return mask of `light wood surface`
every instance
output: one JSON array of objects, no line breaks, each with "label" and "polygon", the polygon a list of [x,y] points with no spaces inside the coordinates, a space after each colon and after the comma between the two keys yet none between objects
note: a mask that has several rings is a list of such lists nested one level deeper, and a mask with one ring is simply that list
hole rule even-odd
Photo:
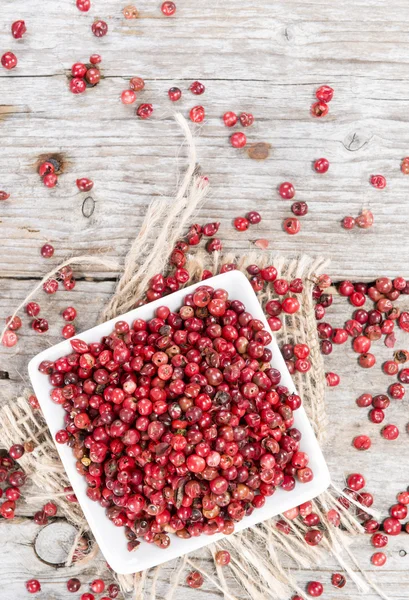
[{"label": "light wood surface", "polygon": [[[198,216],[198,221],[219,220],[226,248],[246,252],[255,239],[265,237],[276,252],[302,251],[331,258],[330,273],[335,278],[371,279],[381,274],[409,276],[407,203],[409,179],[400,173],[400,161],[409,153],[407,28],[405,3],[370,0],[336,2],[256,0],[251,3],[179,0],[175,17],[167,20],[160,12],[160,2],[140,1],[138,21],[125,21],[118,0],[94,0],[89,14],[79,13],[73,0],[2,1],[0,23],[0,51],[13,50],[19,58],[18,68],[9,73],[0,67],[0,188],[12,194],[0,207],[0,318],[6,317],[50,266],[72,254],[93,253],[121,260],[142,220],[148,203],[156,196],[171,197],[185,160],[180,133],[170,116],[175,107],[186,115],[193,105],[204,104],[207,116],[204,124],[195,128],[200,167],[209,177],[213,192]],[[378,367],[367,373],[357,367],[352,349],[342,346],[328,358],[328,368],[341,374],[341,386],[327,392],[330,426],[326,454],[335,481],[340,485],[351,470],[362,472],[382,514],[394,501],[395,495],[409,484],[405,458],[408,451],[407,402],[393,402],[386,419],[400,426],[402,434],[396,442],[386,442],[353,400],[363,391],[384,392],[389,382]],[[84,571],[52,566],[40,559],[45,548],[66,538],[65,528],[49,526],[38,542],[39,527],[30,520],[37,507],[22,503],[19,523],[0,522],[0,599],[29,598],[23,582],[37,575],[44,588],[39,598],[60,599],[72,597],[64,588],[67,578],[78,575],[85,584],[104,569],[102,556]],[[42,314],[50,320],[50,334],[43,337],[23,327],[18,347],[0,350],[0,394],[2,403],[28,387],[26,368],[29,357],[60,339],[62,309],[72,304],[78,309],[78,331],[93,325],[114,288],[115,274],[97,270],[77,270],[78,282],[74,292],[59,292],[54,298],[39,294]],[[406,600],[409,596],[409,536],[401,535],[387,546],[388,564],[373,575],[391,599]],[[249,143],[266,142],[272,145],[268,159],[256,162],[228,144],[229,131],[220,120],[226,110],[253,112],[256,122],[247,132]],[[85,60],[94,52],[102,54],[102,82],[79,97],[68,92],[68,76],[72,63]],[[294,182],[298,199],[310,205],[299,235],[292,237],[282,231],[282,219],[290,215],[290,203],[278,198],[277,185],[286,180]],[[123,106],[118,98],[131,76],[142,76],[147,83],[137,102],[153,102],[155,110],[152,120],[143,122],[134,117],[135,106]],[[300,583],[319,578],[326,585],[325,600],[354,600],[359,596],[350,581],[343,592],[333,589],[328,580],[337,566],[329,560],[315,573],[299,571]],[[40,158],[57,154],[64,160],[58,188],[46,190],[36,171]],[[328,83],[336,90],[328,118],[315,120],[308,114],[316,87]],[[344,231],[339,224],[344,215],[357,215],[364,207],[373,210],[376,225],[370,230]],[[230,225],[233,218],[255,208],[262,213],[263,223],[241,235]],[[329,320],[340,325],[352,313],[347,303],[338,298],[329,312]],[[358,432],[373,435],[372,451],[358,454],[349,443]],[[216,600],[218,594],[209,583],[199,591],[183,588],[183,598]],[[371,572],[369,536],[353,548],[365,568]],[[110,33],[103,39],[94,38],[89,27],[96,17],[107,20]],[[29,31],[21,41],[11,39],[10,23],[24,17]],[[96,182],[91,194],[79,193],[74,180],[87,175]],[[327,174],[318,176],[312,169],[312,162],[323,155],[332,163]],[[370,174],[385,174],[388,186],[382,191],[369,186]],[[175,84],[183,90],[182,100],[174,106],[167,98],[167,89]],[[196,98],[187,89],[195,78],[206,84],[206,94]],[[53,260],[41,259],[39,249],[46,240],[56,246]],[[379,342],[375,350],[379,364],[392,353]],[[161,581],[166,582],[170,569],[162,570]]]}]

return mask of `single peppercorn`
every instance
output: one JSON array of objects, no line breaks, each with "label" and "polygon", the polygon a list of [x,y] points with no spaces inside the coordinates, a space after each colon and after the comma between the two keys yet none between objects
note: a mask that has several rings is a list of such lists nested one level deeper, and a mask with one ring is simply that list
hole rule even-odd
[{"label": "single peppercorn", "polygon": [[305,216],[308,212],[308,206],[306,202],[296,202],[292,204],[291,209],[294,215],[299,216]]},{"label": "single peppercorn", "polygon": [[327,85],[324,85],[319,87],[316,91],[316,98],[320,101],[327,103],[331,101],[333,97],[334,91],[331,87]]},{"label": "single peppercorn", "polygon": [[331,582],[333,586],[339,589],[342,589],[346,584],[346,579],[342,574],[338,573],[334,573],[331,577]]},{"label": "single peppercorn", "polygon": [[324,102],[320,101],[317,102],[312,104],[311,109],[311,113],[314,117],[318,118],[325,117],[328,113],[329,109],[328,105]]},{"label": "single peppercorn", "polygon": [[205,91],[205,85],[198,81],[195,81],[190,85],[189,90],[195,95],[200,95],[204,93]]},{"label": "single peppercorn", "polygon": [[286,219],[285,219],[283,223],[283,227],[285,232],[291,235],[295,235],[296,234],[300,231],[301,227],[299,220],[296,218],[290,217]]},{"label": "single peppercorn", "polygon": [[251,224],[256,224],[260,223],[262,219],[260,214],[259,213],[255,211],[252,211],[248,213],[247,212],[246,217]]},{"label": "single peppercorn", "polygon": [[164,15],[168,17],[174,15],[176,11],[176,6],[174,2],[170,1],[164,1],[161,7],[161,10]]},{"label": "single peppercorn", "polygon": [[372,186],[378,189],[384,189],[386,186],[386,180],[384,176],[380,175],[372,175],[370,179],[370,184],[371,182]]},{"label": "single peppercorn", "polygon": [[230,142],[233,147],[238,148],[242,148],[246,145],[247,141],[246,135],[244,133],[240,132],[235,132],[237,133],[232,134],[230,138]]},{"label": "single peppercorn", "polygon": [[50,244],[44,244],[41,248],[41,255],[45,258],[50,258],[53,256],[54,252],[54,247]]},{"label": "single peppercorn", "polygon": [[91,25],[92,33],[97,37],[103,37],[107,34],[108,30],[108,26],[106,22],[102,20],[97,20]]},{"label": "single peppercorn", "polygon": [[181,90],[177,87],[173,87],[168,90],[168,94],[169,98],[172,102],[176,102],[177,101],[181,98],[182,94]]},{"label": "single peppercorn", "polygon": [[27,590],[29,593],[33,594],[37,593],[41,591],[41,586],[39,581],[35,579],[32,579],[27,581],[25,585]]},{"label": "single peppercorn", "polygon": [[139,105],[136,111],[137,116],[142,119],[147,119],[151,116],[153,112],[153,108],[152,104],[146,103],[142,103],[144,104]]},{"label": "single peppercorn", "polygon": [[188,586],[195,589],[199,588],[203,585],[204,579],[200,572],[196,571],[191,571],[186,578],[186,582]]},{"label": "single peppercorn", "polygon": [[10,70],[16,67],[18,62],[17,58],[14,53],[10,52],[7,52],[1,56],[1,63],[4,68],[8,70]]},{"label": "single peppercorn", "polygon": [[278,191],[279,195],[284,199],[290,200],[291,199],[295,196],[295,190],[293,184],[289,182],[284,182],[280,184]]},{"label": "single peppercorn", "polygon": [[323,593],[324,589],[322,584],[316,581],[312,581],[307,584],[307,594],[313,597],[320,597]]},{"label": "single peppercorn", "polygon": [[321,159],[317,159],[314,163],[314,170],[318,173],[322,174],[327,172],[329,168],[329,161],[325,158],[319,158]]},{"label": "single peppercorn", "polygon": [[244,112],[239,115],[239,120],[242,127],[247,127],[251,126],[254,122],[254,116],[250,113],[249,113]]},{"label": "single peppercorn", "polygon": [[24,20],[18,20],[13,23],[11,27],[11,30],[13,38],[17,39],[21,39],[26,32],[27,31],[26,26]]},{"label": "single peppercorn", "polygon": [[75,578],[71,578],[71,579],[67,581],[67,590],[72,593],[73,593],[77,592],[80,588],[81,587],[81,583],[79,579]]},{"label": "single peppercorn", "polygon": [[224,114],[223,117],[224,124],[228,127],[232,127],[235,125],[236,125],[238,119],[236,114],[233,112],[229,111]]},{"label": "single peppercorn", "polygon": [[250,224],[247,218],[243,217],[237,217],[234,221],[234,226],[236,230],[241,231],[246,231],[248,228]]}]

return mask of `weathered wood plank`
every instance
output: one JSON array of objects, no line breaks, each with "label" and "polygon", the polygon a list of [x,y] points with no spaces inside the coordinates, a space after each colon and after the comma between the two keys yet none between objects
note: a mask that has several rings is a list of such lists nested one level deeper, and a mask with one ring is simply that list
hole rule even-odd
[{"label": "weathered wood plank", "polygon": [[[81,593],[87,592],[89,583],[97,577],[101,577],[108,583],[112,582],[105,567],[105,562],[100,554],[93,560],[92,564],[84,568],[56,566],[41,561],[35,552],[38,548],[34,542],[41,528],[35,525],[31,520],[24,519],[17,524],[0,523],[0,532],[5,543],[0,546],[0,583],[2,587],[2,600],[15,600],[16,596],[20,598],[28,597],[24,584],[29,578],[38,578],[42,587],[42,597],[67,600],[73,596],[66,590],[66,583],[69,578],[76,577],[82,582]],[[371,552],[369,537],[359,548],[353,547],[369,576],[374,579],[393,600],[407,600],[409,552],[409,537],[403,535],[390,541],[388,552],[389,556],[387,567],[380,569],[371,566],[369,562]],[[300,569],[297,573],[297,579],[302,589],[311,580],[320,580],[325,587],[326,596],[335,598],[339,595],[330,583],[331,574],[340,570],[334,559],[328,557],[321,566],[319,572]],[[182,583],[180,593],[189,600],[214,600],[221,597],[213,585],[206,581],[201,590],[193,590]],[[174,563],[162,565],[157,589],[159,598],[163,599],[168,586],[168,582],[173,573]],[[356,600],[358,593],[353,583],[349,580],[342,592],[342,598],[346,600]],[[65,537],[61,538],[56,531],[49,531],[48,538],[50,544],[65,544]],[[208,572],[212,574],[212,566],[209,557],[202,557],[199,565]],[[232,578],[229,582],[231,592],[240,595],[236,582]],[[372,591],[365,595],[366,600],[376,600],[377,596]],[[146,588],[149,588],[153,570]],[[45,530],[54,528],[42,528],[44,538]],[[187,568],[184,576],[192,569]]]},{"label": "weathered wood plank", "polygon": [[[244,251],[251,247],[247,234],[237,235],[231,224],[234,216],[259,208],[263,222],[249,231],[250,240],[266,237],[275,251],[320,253],[332,257],[331,273],[338,276],[374,277],[388,264],[390,274],[407,274],[406,256],[409,245],[402,217],[409,181],[400,171],[400,162],[409,147],[409,129],[402,121],[405,99],[391,106],[388,99],[368,99],[365,103],[365,116],[355,110],[356,97],[351,95],[349,82],[345,81],[343,90],[336,86],[333,114],[325,123],[312,119],[308,112],[316,82],[308,86],[280,86],[259,82],[252,84],[252,99],[248,100],[248,88],[240,82],[219,82],[213,89],[205,79],[209,92],[202,98],[208,114],[207,123],[197,130],[198,155],[203,171],[209,175],[212,187],[211,196],[198,214],[198,220],[217,219],[222,223],[220,233],[227,249]],[[172,82],[150,82],[143,98],[154,101],[159,116],[150,123],[136,120],[133,108],[120,105],[118,97],[126,82],[109,79],[80,99],[68,93],[65,81],[59,80],[51,96],[38,99],[51,84],[46,78],[3,80],[3,101],[8,105],[16,104],[17,113],[8,115],[2,123],[5,150],[0,158],[1,185],[13,195],[10,200],[2,204],[1,224],[5,250],[0,258],[0,276],[12,277],[44,272],[50,262],[38,261],[39,248],[47,239],[56,246],[55,261],[72,254],[88,252],[115,257],[124,255],[141,222],[148,203],[158,195],[169,198],[175,189],[177,167],[183,170],[183,158],[177,159],[181,144],[180,132],[170,119],[170,107],[165,95]],[[273,145],[270,157],[264,162],[252,161],[242,152],[232,149],[227,141],[229,133],[221,123],[221,115],[228,108],[253,110],[257,122],[248,132],[249,142],[268,141]],[[290,203],[279,198],[276,189],[282,180],[292,180],[297,190],[296,199],[309,203],[309,214],[302,219],[302,231],[296,236],[289,236],[282,231],[282,220],[291,214]],[[62,152],[66,162],[58,187],[52,190],[45,189],[36,173],[38,156]],[[370,230],[345,231],[339,223],[346,214],[356,215],[369,206],[375,214],[375,226]],[[315,174],[310,166],[315,158],[326,155],[332,164],[325,176]],[[75,185],[75,178],[90,175],[96,183],[90,194],[80,194]],[[373,173],[384,173],[388,180],[387,189],[380,191],[370,187],[369,176]],[[88,196],[96,202],[91,218],[84,216],[82,206]],[[180,108],[185,113],[197,101],[188,92]],[[372,93],[386,84],[380,81]],[[93,119],[97,112],[100,125]],[[367,87],[363,81],[359,91]]]}]

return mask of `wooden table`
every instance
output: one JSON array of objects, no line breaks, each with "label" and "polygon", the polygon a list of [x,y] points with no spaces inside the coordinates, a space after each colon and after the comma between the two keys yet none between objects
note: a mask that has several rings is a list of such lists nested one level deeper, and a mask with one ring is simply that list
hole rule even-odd
[{"label": "wooden table", "polygon": [[[407,202],[409,181],[400,171],[400,160],[409,153],[407,32],[404,3],[368,0],[335,2],[258,0],[249,3],[179,0],[175,18],[162,17],[159,2],[139,2],[140,18],[129,22],[122,17],[122,3],[112,0],[94,0],[90,13],[79,13],[73,0],[2,2],[0,51],[14,50],[20,62],[12,72],[0,68],[0,187],[12,195],[1,204],[0,315],[6,317],[51,265],[72,254],[89,253],[122,259],[143,218],[147,205],[156,196],[170,197],[176,188],[176,173],[185,166],[180,133],[170,116],[175,107],[167,98],[167,90],[176,84],[184,93],[177,107],[185,115],[194,104],[204,103],[207,121],[196,129],[201,169],[209,176],[213,192],[198,216],[198,221],[219,220],[226,248],[245,252],[252,246],[247,235],[234,232],[231,219],[250,210],[260,210],[264,218],[250,238],[268,237],[272,250],[283,253],[301,251],[332,258],[329,274],[335,278],[371,279],[379,275],[409,275]],[[362,391],[384,392],[388,382],[378,367],[368,374],[357,367],[352,350],[343,346],[328,359],[328,369],[340,373],[342,386],[327,393],[330,428],[326,455],[337,484],[351,471],[362,471],[382,513],[394,502],[395,494],[408,486],[406,416],[407,403],[393,403],[387,417],[403,431],[397,442],[386,442],[353,401]],[[62,309],[73,303],[78,310],[78,330],[91,327],[114,288],[115,275],[100,269],[76,271],[78,283],[75,292],[60,292],[54,297],[39,296],[43,315],[50,319],[50,334],[42,338],[24,326],[16,348],[1,348],[0,377],[1,403],[28,388],[26,365],[31,356],[60,339]],[[53,567],[40,560],[44,544],[34,542],[40,529],[30,520],[37,507],[23,505],[18,522],[0,523],[0,583],[2,600],[28,597],[23,582],[36,575],[43,583],[43,598],[70,598],[64,583],[79,570]],[[405,533],[389,544],[387,565],[376,572],[376,578],[391,599],[406,600],[409,596],[409,538]],[[270,157],[263,161],[250,160],[246,152],[232,149],[220,116],[228,110],[253,112],[256,122],[248,132],[249,142],[271,143]],[[68,92],[70,66],[96,52],[101,53],[103,81],[79,97]],[[282,232],[282,219],[289,214],[289,203],[278,199],[277,185],[287,179],[295,184],[298,199],[310,205],[299,235],[291,237]],[[132,76],[142,76],[147,83],[137,102],[153,102],[156,112],[148,122],[136,119],[133,106],[123,106],[118,98]],[[329,579],[336,566],[328,559],[317,573],[299,571],[300,583],[315,577],[326,584],[325,598],[352,600],[359,596],[350,581],[342,593],[331,587]],[[317,121],[308,113],[316,88],[325,83],[336,89],[328,117]],[[63,169],[56,189],[45,189],[37,173],[38,162],[48,156],[59,156]],[[344,231],[339,223],[344,215],[355,215],[369,207],[376,217],[373,229]],[[373,434],[372,452],[358,454],[349,444],[358,431]],[[215,588],[207,584],[199,591],[183,588],[185,598],[215,600]],[[109,22],[109,35],[97,40],[89,28],[96,16]],[[29,31],[21,41],[11,39],[10,23],[24,17]],[[330,320],[341,325],[350,312],[346,303],[336,299]],[[371,571],[369,538],[354,547],[364,567]],[[312,172],[312,162],[323,155],[331,162],[329,173],[320,176]],[[79,193],[74,180],[89,176],[96,184],[90,194]],[[373,173],[385,174],[388,187],[382,191],[371,187],[368,180]],[[104,567],[101,557],[79,576],[86,583]],[[206,95],[196,98],[187,89],[195,78],[206,84]],[[47,240],[55,246],[54,259],[42,260],[39,249]],[[376,351],[379,363],[392,353],[381,345]],[[44,546],[60,536],[51,531]]]}]

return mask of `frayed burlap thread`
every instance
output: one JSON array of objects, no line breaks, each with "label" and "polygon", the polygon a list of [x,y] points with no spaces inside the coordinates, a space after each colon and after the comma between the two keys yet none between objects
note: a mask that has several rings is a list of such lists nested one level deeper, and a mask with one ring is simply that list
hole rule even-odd
[{"label": "frayed burlap thread", "polygon": [[[286,600],[294,590],[302,595],[290,568],[313,568],[321,563],[327,551],[332,553],[361,591],[368,590],[368,584],[349,548],[352,539],[363,531],[352,511],[346,509],[339,500],[339,491],[332,487],[313,501],[313,510],[320,516],[323,539],[318,547],[308,546],[303,538],[306,528],[301,519],[289,520],[282,516],[289,533],[277,528],[277,519],[272,519],[210,545],[200,551],[172,562],[172,573],[167,590],[159,594],[162,599],[171,600],[178,596],[178,585],[185,578],[187,568],[199,570],[227,600]],[[143,299],[150,279],[154,274],[166,271],[170,254],[176,241],[183,235],[209,190],[207,180],[198,174],[195,148],[188,124],[180,114],[174,117],[183,131],[188,149],[188,165],[177,194],[171,202],[161,198],[150,206],[140,231],[129,252],[116,291],[101,317],[105,320],[120,315],[136,306]],[[233,265],[244,273],[249,264],[274,264],[280,277],[288,279],[302,278],[305,290],[299,296],[301,309],[297,314],[285,316],[278,338],[293,343],[307,343],[311,350],[312,367],[308,373],[296,375],[296,384],[319,440],[324,441],[326,431],[324,367],[317,336],[311,289],[327,263],[321,258],[313,258],[303,255],[287,257],[260,252],[250,252],[243,256],[199,252],[188,256],[187,268],[191,276],[189,283],[200,281],[204,268],[217,275],[224,265]],[[19,398],[0,410],[0,443],[5,447],[31,440],[35,446],[34,452],[23,456],[19,462],[41,493],[30,497],[34,500],[53,498],[64,516],[79,529],[79,535],[88,528],[79,506],[67,501],[64,489],[69,483],[45,423],[39,413],[34,413],[25,398]],[[124,592],[132,592],[134,600],[156,600],[159,578],[163,566],[132,575],[117,577]],[[230,571],[237,584],[237,594],[227,582],[227,573],[216,566],[210,567],[204,557],[213,556],[222,547],[231,553]],[[65,261],[64,265],[78,263],[100,264],[115,271],[116,264],[102,258],[84,256]],[[340,513],[341,527],[335,527],[328,521],[328,511],[334,508]],[[258,297],[263,305],[275,294],[269,284]],[[44,277],[38,286],[29,295],[30,299],[44,281],[61,269],[61,264]],[[386,596],[370,581],[371,586],[386,600]],[[95,545],[89,556],[93,556],[97,549]],[[28,301],[27,297],[14,314]]]}]

